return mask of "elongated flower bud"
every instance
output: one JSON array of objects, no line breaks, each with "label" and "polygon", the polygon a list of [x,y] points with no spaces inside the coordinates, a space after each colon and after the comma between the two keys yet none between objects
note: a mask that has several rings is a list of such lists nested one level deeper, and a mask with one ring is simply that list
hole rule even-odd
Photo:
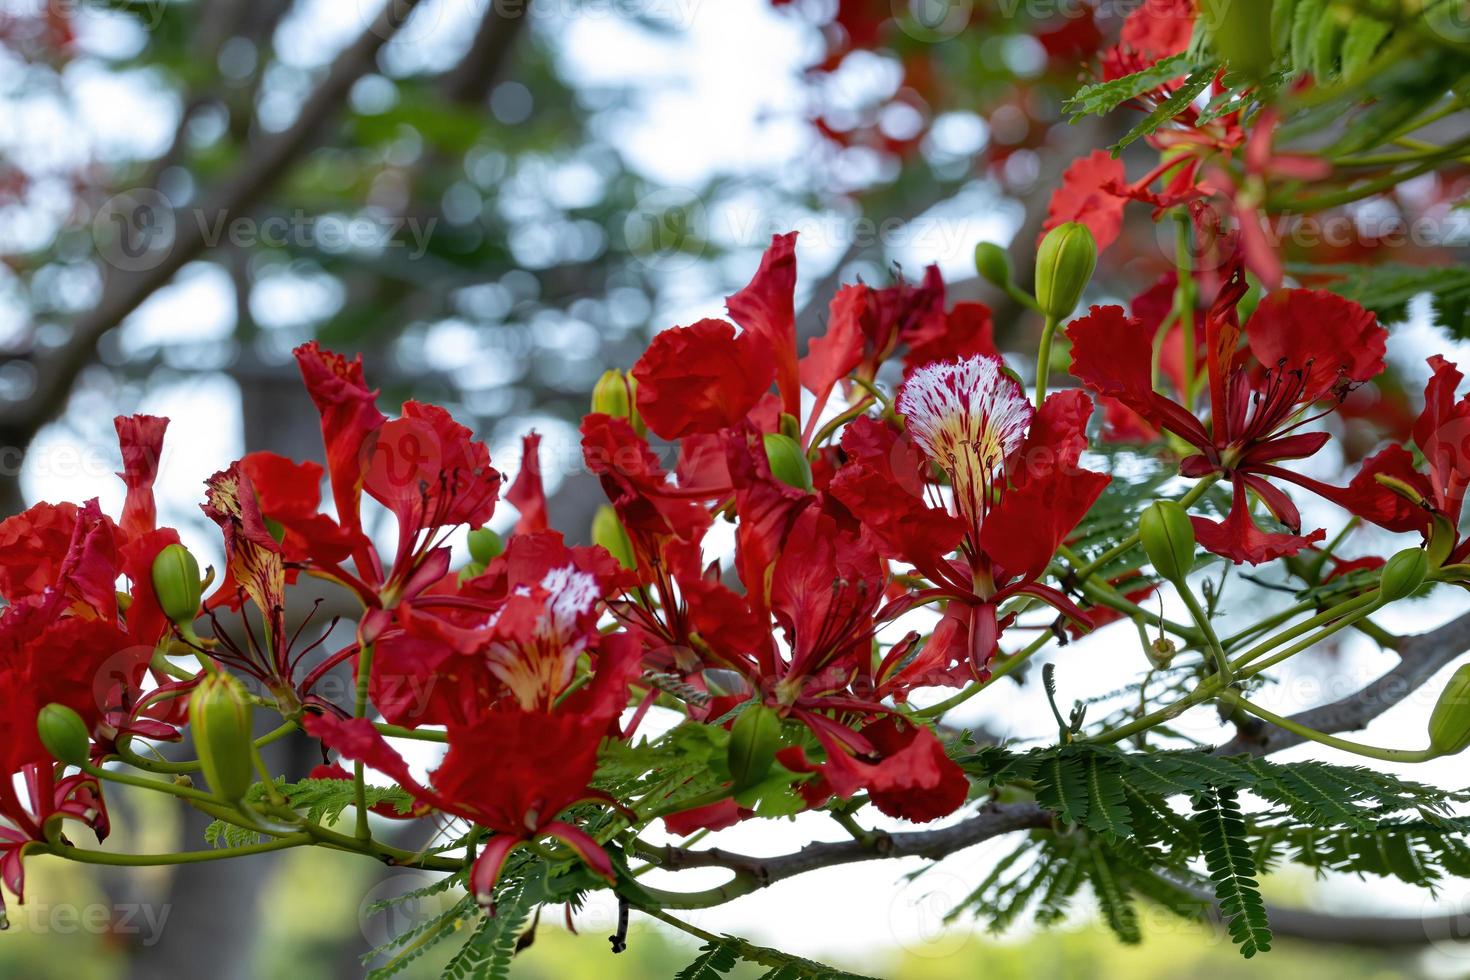
[{"label": "elongated flower bud", "polygon": [[154,559],[151,571],[152,583],[162,611],[173,622],[181,627],[190,626],[199,614],[202,595],[201,575],[197,561],[183,545],[175,543],[164,547]]},{"label": "elongated flower bud", "polygon": [[1470,664],[1465,664],[1457,669],[1441,694],[1432,711],[1428,725],[1431,748],[1441,755],[1451,755],[1461,752],[1470,745]]},{"label": "elongated flower bud", "polygon": [[90,737],[86,724],[76,711],[67,706],[51,702],[41,709],[37,717],[37,729],[42,744],[51,755],[59,761],[70,765],[81,766],[87,763],[90,757]]},{"label": "elongated flower bud", "polygon": [[645,433],[646,429],[637,408],[637,382],[632,376],[616,369],[608,369],[599,379],[593,389],[591,407],[593,412],[627,420],[639,434]]},{"label": "elongated flower bud", "polygon": [[807,457],[796,440],[786,435],[778,433],[768,433],[763,436],[764,449],[773,476],[785,484],[809,492],[812,488],[812,471]]},{"label": "elongated flower bud", "polygon": [[1154,503],[1142,513],[1139,524],[1140,540],[1152,564],[1161,577],[1176,583],[1183,581],[1194,567],[1195,537],[1191,521],[1185,508],[1173,501],[1163,500]]},{"label": "elongated flower bud", "polygon": [[500,555],[504,550],[504,543],[498,534],[489,528],[479,528],[470,531],[468,535],[468,545],[472,560],[482,566],[486,565]]},{"label": "elongated flower bud", "polygon": [[189,720],[202,770],[214,794],[224,800],[234,802],[243,799],[254,780],[252,706],[243,684],[231,675],[218,673],[205,676],[189,699]]},{"label": "elongated flower bud", "polygon": [[1380,597],[1387,602],[1395,601],[1409,596],[1421,586],[1428,572],[1428,558],[1424,550],[1417,548],[1403,550],[1391,557],[1383,567],[1380,580]]},{"label": "elongated flower bud", "polygon": [[1235,71],[1251,79],[1258,78],[1270,69],[1274,58],[1272,14],[1272,0],[1204,0],[1200,9],[1207,34],[1217,55]]},{"label": "elongated flower bud", "polygon": [[1070,221],[1054,228],[1045,235],[1038,249],[1036,263],[1036,299],[1044,315],[1060,320],[1069,316],[1078,304],[1095,268],[1097,256],[1096,241],[1087,226]]},{"label": "elongated flower bud", "polygon": [[1004,248],[992,242],[981,242],[975,247],[974,260],[977,271],[982,278],[999,288],[1005,289],[1012,283],[1012,271],[1008,254]]},{"label": "elongated flower bud", "polygon": [[727,748],[727,761],[736,791],[747,788],[759,782],[769,772],[779,746],[781,722],[778,713],[765,705],[756,704],[746,709],[737,718],[732,726],[731,735]]},{"label": "elongated flower bud", "polygon": [[610,505],[602,505],[595,513],[592,524],[592,538],[594,543],[603,547],[624,567],[631,570],[637,567],[636,557],[631,540],[615,511]]}]

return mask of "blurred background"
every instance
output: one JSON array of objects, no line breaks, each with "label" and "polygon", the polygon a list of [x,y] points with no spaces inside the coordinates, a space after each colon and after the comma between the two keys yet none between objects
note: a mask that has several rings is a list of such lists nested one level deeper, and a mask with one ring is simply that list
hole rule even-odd
[{"label": "blurred background", "polygon": [[[442,403],[491,444],[496,466],[514,476],[522,433],[538,430],[554,526],[582,540],[600,495],[581,467],[575,428],[592,383],[607,366],[629,367],[655,330],[713,314],[750,275],[771,233],[799,229],[799,328],[813,335],[839,282],[912,280],[937,263],[955,298],[990,302],[1000,345],[1030,372],[1039,325],[976,279],[970,255],[981,238],[1007,244],[1024,283],[1049,194],[1069,162],[1116,139],[1128,119],[1063,124],[1060,106],[1133,6],[1050,0],[392,0],[0,0],[0,516],[42,499],[122,501],[112,416],[141,411],[173,418],[159,482],[160,522],[177,526],[191,549],[217,563],[220,545],[197,507],[202,479],[248,450],[321,458],[319,428],[289,352],[308,338],[363,358],[388,407],[407,397]],[[0,948],[0,977],[358,977],[361,953],[432,909],[371,914],[370,903],[420,882],[317,852],[113,875],[38,859]],[[1264,969],[1353,977],[1470,975],[1470,956],[1457,944],[1381,953],[1283,941],[1266,967],[1245,963],[1215,934],[1160,917],[1143,948],[1125,949],[1083,916],[1058,934],[987,936],[943,917],[995,861],[981,846],[912,881],[913,863],[833,869],[695,917],[696,924],[883,976],[1241,976]],[[577,915],[577,936],[548,921],[517,963],[522,976],[668,976],[692,957],[684,938],[640,925],[626,954],[606,954],[615,910],[594,904]],[[1414,401],[1428,352],[1467,356],[1413,307],[1390,344],[1392,368],[1345,444],[1361,456]],[[1104,259],[1091,301],[1125,301],[1171,266],[1143,207]],[[1278,900],[1329,910],[1426,914],[1421,898],[1360,883],[1289,878],[1267,882]],[[202,847],[201,828],[190,816],[122,796],[113,813],[118,847]],[[1033,683],[964,720],[1024,737],[1045,734],[1046,711]],[[1107,690],[1113,645],[1105,633],[1069,648],[1068,696]],[[1362,216],[1446,214],[1456,189],[1430,174]],[[1382,671],[1382,656],[1349,640],[1305,662],[1301,670],[1359,679]],[[740,827],[731,845],[776,852],[828,827]],[[1464,229],[1431,245],[1398,244],[1395,262],[1437,263],[1463,258]],[[1368,740],[1419,739],[1413,698],[1377,722]],[[1367,231],[1338,247],[1312,246],[1315,262],[1354,257],[1380,245]],[[1425,629],[1457,609],[1430,602],[1398,626]],[[309,769],[311,748],[298,745],[282,766]],[[1460,881],[1434,907],[1470,901]],[[404,974],[437,976],[434,956]],[[1283,693],[1309,703],[1321,688]],[[1335,478],[1347,457],[1320,462]],[[1386,546],[1363,534],[1363,552]]]}]

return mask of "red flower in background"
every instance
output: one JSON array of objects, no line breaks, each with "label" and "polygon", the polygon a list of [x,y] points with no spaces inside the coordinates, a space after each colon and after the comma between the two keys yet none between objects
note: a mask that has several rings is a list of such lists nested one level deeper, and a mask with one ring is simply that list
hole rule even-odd
[{"label": "red flower in background", "polygon": [[[1311,482],[1279,463],[1313,456],[1330,439],[1328,433],[1299,431],[1332,408],[1307,416],[1314,405],[1340,402],[1350,388],[1381,373],[1387,335],[1370,312],[1332,293],[1309,290],[1281,290],[1264,298],[1246,325],[1247,349],[1239,349],[1241,332],[1235,308],[1245,292],[1244,274],[1237,256],[1229,278],[1206,317],[1206,359],[1210,409],[1208,426],[1183,403],[1161,396],[1153,387],[1151,334],[1118,307],[1096,307],[1066,329],[1074,348],[1072,373],[1098,394],[1117,400],[1153,427],[1173,433],[1198,451],[1183,461],[1181,473],[1196,478],[1216,473],[1232,482],[1234,505],[1223,522],[1193,517],[1199,543],[1232,561],[1256,564],[1296,552],[1326,535],[1321,529],[1301,536],[1299,512],[1289,496],[1270,481],[1275,479],[1312,488]],[[1246,490],[1256,495],[1291,533],[1263,532],[1252,516]]]}]

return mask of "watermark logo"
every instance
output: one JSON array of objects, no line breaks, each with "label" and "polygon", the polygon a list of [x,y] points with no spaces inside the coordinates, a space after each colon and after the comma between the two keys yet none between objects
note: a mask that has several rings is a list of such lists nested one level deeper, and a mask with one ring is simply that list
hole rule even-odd
[{"label": "watermark logo", "polygon": [[435,878],[420,872],[405,871],[386,876],[367,892],[358,909],[358,923],[362,936],[374,948],[386,945],[420,927],[435,921],[450,911],[463,898],[461,893],[448,889],[429,894],[420,894],[425,889],[435,883]]},{"label": "watermark logo", "polygon": [[939,43],[953,39],[966,29],[972,18],[974,3],[970,0],[889,0],[893,18],[905,35],[925,43]]},{"label": "watermark logo", "polygon": [[703,254],[708,237],[708,218],[704,202],[692,191],[681,188],[665,188],[640,198],[624,220],[623,235],[627,251],[643,264],[659,272],[673,272],[685,270],[696,264]]},{"label": "watermark logo", "polygon": [[136,272],[155,268],[167,259],[175,243],[177,229],[174,209],[160,192],[148,188],[139,188],[117,194],[103,203],[94,217],[92,225],[93,238],[99,255],[109,264],[123,272]]}]

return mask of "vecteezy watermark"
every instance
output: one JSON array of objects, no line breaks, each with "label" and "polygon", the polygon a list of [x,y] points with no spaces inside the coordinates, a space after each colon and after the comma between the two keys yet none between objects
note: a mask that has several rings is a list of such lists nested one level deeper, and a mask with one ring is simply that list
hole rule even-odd
[{"label": "vecteezy watermark", "polygon": [[30,934],[64,936],[83,934],[134,937],[137,946],[152,947],[160,941],[172,908],[171,904],[129,903],[51,904],[30,901],[6,908],[6,919],[11,927]]},{"label": "vecteezy watermark", "polygon": [[93,241],[102,260],[123,271],[141,271],[157,267],[168,258],[182,234],[197,235],[207,249],[225,245],[245,249],[257,247],[312,249],[335,254],[353,251],[378,252],[388,249],[406,249],[410,261],[423,257],[439,218],[393,216],[369,211],[356,214],[309,214],[303,209],[262,217],[196,208],[174,209],[158,191],[145,188],[118,193],[100,206],[92,223]]},{"label": "vecteezy watermark", "polygon": [[437,881],[436,877],[418,871],[402,871],[387,875],[369,889],[359,907],[358,921],[362,936],[375,949],[440,918],[461,902],[463,893],[445,888],[426,895],[422,892]]},{"label": "vecteezy watermark", "polygon": [[[55,19],[62,23],[78,20],[85,15],[116,15],[119,6],[115,0],[11,0],[5,6],[5,17],[7,21],[17,22],[29,19]],[[138,26],[147,31],[155,30],[161,23],[165,9],[172,0],[132,0],[126,6],[129,18]]]},{"label": "vecteezy watermark", "polygon": [[890,0],[890,8],[894,21],[907,36],[925,43],[938,43],[952,39],[968,27],[974,11],[974,3],[970,0]]},{"label": "vecteezy watermark", "polygon": [[[1470,246],[1470,212],[1450,211],[1442,214],[1407,217],[1392,211],[1346,214],[1299,214],[1259,215],[1255,218],[1263,242],[1279,253],[1284,250],[1347,249],[1357,246],[1392,249],[1405,248],[1461,248]],[[1215,225],[1202,228],[1197,224],[1190,240],[1192,266],[1197,269],[1219,269],[1231,253],[1222,236],[1234,229],[1229,225]],[[1156,243],[1162,255],[1172,260],[1177,250],[1177,228],[1170,222],[1158,222],[1155,226]]]},{"label": "vecteezy watermark", "polygon": [[623,236],[626,250],[642,263],[659,272],[677,272],[688,268],[698,262],[709,239],[708,215],[703,202],[698,195],[687,189],[671,187],[643,196],[629,212],[623,223]]},{"label": "vecteezy watermark", "polygon": [[866,250],[878,245],[888,249],[904,249],[930,256],[968,254],[976,235],[973,224],[964,220],[927,216],[910,219],[897,218],[877,219],[863,215],[773,215],[723,208],[711,211],[694,191],[684,188],[664,188],[641,197],[623,221],[623,243],[630,254],[641,263],[659,272],[681,271],[697,263],[714,241],[724,247],[765,248],[775,234],[796,231],[802,244],[842,249],[852,247]]}]

